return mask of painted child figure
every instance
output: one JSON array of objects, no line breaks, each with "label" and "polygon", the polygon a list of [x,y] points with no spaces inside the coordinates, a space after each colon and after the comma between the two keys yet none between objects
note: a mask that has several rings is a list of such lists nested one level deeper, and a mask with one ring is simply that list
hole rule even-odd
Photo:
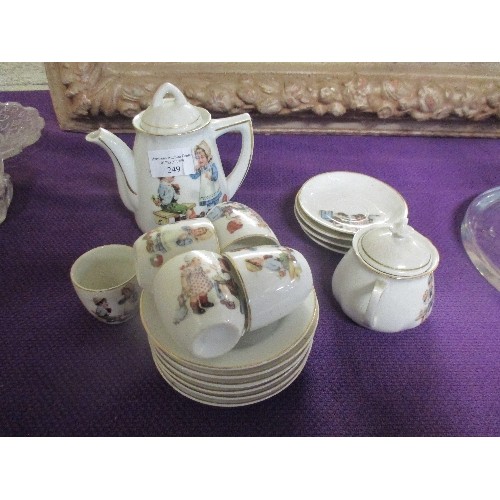
[{"label": "painted child figure", "polygon": [[230,296],[237,298],[240,303],[240,312],[241,310],[241,303],[239,299],[239,290],[236,282],[231,274],[229,264],[225,258],[222,257],[218,259],[220,264],[220,270],[214,278],[216,292],[221,304],[225,305],[229,309],[235,309],[236,305]]},{"label": "painted child figure", "polygon": [[96,307],[95,312],[95,313],[98,317],[103,319],[108,320],[112,311],[106,298],[104,297],[94,297],[93,301]]},{"label": "painted child figure", "polygon": [[158,195],[152,197],[154,203],[166,212],[176,214],[188,219],[195,218],[196,214],[193,209],[187,205],[182,203],[177,203],[180,195],[180,188],[178,184],[174,182],[175,178],[176,177],[170,176],[168,177],[161,177],[158,189]]},{"label": "painted child figure", "polygon": [[136,305],[139,299],[138,294],[134,286],[130,284],[121,289],[122,296],[118,303],[119,305],[123,305],[123,317],[127,317],[131,314],[136,311]]},{"label": "painted child figure", "polygon": [[195,173],[189,175],[193,179],[200,179],[199,205],[207,210],[216,205],[221,201],[227,201],[227,196],[223,195],[220,187],[218,167],[213,160],[211,150],[206,141],[203,141],[194,148],[196,162]]},{"label": "painted child figure", "polygon": [[257,272],[265,269],[277,273],[280,278],[285,277],[287,273],[292,281],[297,278],[299,278],[302,270],[295,257],[292,250],[286,247],[282,247],[280,253],[272,255],[270,254],[252,258],[250,259],[246,259],[246,268],[252,272]]},{"label": "painted child figure", "polygon": [[181,267],[181,282],[183,293],[189,300],[190,307],[195,314],[203,314],[207,311],[204,309],[215,306],[208,299],[208,293],[213,289],[213,283],[208,273],[204,268],[202,264],[202,260],[198,257],[192,257],[186,256],[186,264]]}]

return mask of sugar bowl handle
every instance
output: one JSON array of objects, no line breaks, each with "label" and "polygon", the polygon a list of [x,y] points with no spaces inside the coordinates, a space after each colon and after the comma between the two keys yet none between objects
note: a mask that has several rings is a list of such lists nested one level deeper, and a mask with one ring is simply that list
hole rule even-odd
[{"label": "sugar bowl handle", "polygon": [[379,302],[382,296],[388,285],[387,281],[381,278],[380,278],[375,281],[370,297],[367,308],[365,314],[365,321],[367,325],[371,328],[375,328],[377,320],[376,314]]}]

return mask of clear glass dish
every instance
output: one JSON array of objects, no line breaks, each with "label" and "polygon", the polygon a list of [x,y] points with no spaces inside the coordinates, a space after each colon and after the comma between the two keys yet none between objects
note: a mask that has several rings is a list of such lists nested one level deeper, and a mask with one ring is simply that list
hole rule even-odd
[{"label": "clear glass dish", "polygon": [[45,124],[43,119],[35,108],[29,107],[25,107],[18,103],[14,102],[8,102],[6,103],[0,103],[0,224],[5,220],[8,208],[12,199],[13,193],[13,188],[10,176],[4,172],[4,160],[20,153],[24,148],[33,144],[40,138],[41,132]]},{"label": "clear glass dish", "polygon": [[472,201],[467,210],[461,226],[461,236],[464,247],[469,257],[475,266],[487,281],[500,291],[500,185],[487,191],[478,196]]}]

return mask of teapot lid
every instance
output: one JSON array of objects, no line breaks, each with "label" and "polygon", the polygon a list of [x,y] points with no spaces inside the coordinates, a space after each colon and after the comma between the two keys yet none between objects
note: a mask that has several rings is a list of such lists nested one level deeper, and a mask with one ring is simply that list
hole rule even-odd
[{"label": "teapot lid", "polygon": [[[158,135],[178,135],[195,131],[209,123],[211,119],[210,113],[204,109],[190,104],[180,90],[172,84],[167,82],[159,87],[153,96],[151,104],[148,108],[134,117],[133,122],[134,127],[138,130],[149,134]],[[166,94],[171,96],[165,97]]]},{"label": "teapot lid", "polygon": [[437,267],[439,260],[439,255],[437,250],[429,240],[408,225],[408,220],[406,218],[393,225],[384,225],[373,227],[369,227],[358,232],[353,239],[353,248],[357,255],[371,268],[395,278],[413,278],[430,273]]}]

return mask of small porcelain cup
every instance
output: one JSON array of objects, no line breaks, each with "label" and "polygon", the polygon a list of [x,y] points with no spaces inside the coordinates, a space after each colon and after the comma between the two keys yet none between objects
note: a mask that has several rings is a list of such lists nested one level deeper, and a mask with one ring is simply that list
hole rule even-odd
[{"label": "small porcelain cup", "polygon": [[259,214],[249,207],[240,203],[231,201],[218,204],[207,213],[207,217],[213,222],[217,232],[222,252],[251,246],[279,244],[277,237],[266,222],[262,218]]},{"label": "small porcelain cup", "polygon": [[134,252],[132,247],[125,245],[114,244],[97,247],[81,255],[74,263],[71,268],[70,275],[73,286],[80,300],[90,314],[99,320],[108,324],[118,324],[126,321],[135,315],[139,308],[139,302],[140,288],[137,282],[134,263]]},{"label": "small porcelain cup", "polygon": [[152,292],[153,280],[161,266],[168,260],[187,251],[194,250],[205,250],[219,252],[220,248],[216,231],[211,221],[206,218],[198,218],[160,226],[144,234],[135,241],[134,246],[138,284],[144,289]]},{"label": "small porcelain cup", "polygon": [[157,273],[153,283],[155,305],[164,326],[174,338],[194,355],[200,358],[213,358],[224,354],[234,347],[245,332],[246,317],[244,305],[241,300],[237,285],[229,272],[229,267],[224,256],[214,252],[199,250],[186,252],[167,261]]},{"label": "small porcelain cup", "polygon": [[247,309],[247,331],[258,329],[268,325],[282,318],[292,312],[298,305],[304,301],[313,289],[313,281],[310,267],[302,254],[295,250],[287,247],[274,245],[261,246],[231,251],[223,253],[230,263],[234,277],[238,282],[243,293]]}]

